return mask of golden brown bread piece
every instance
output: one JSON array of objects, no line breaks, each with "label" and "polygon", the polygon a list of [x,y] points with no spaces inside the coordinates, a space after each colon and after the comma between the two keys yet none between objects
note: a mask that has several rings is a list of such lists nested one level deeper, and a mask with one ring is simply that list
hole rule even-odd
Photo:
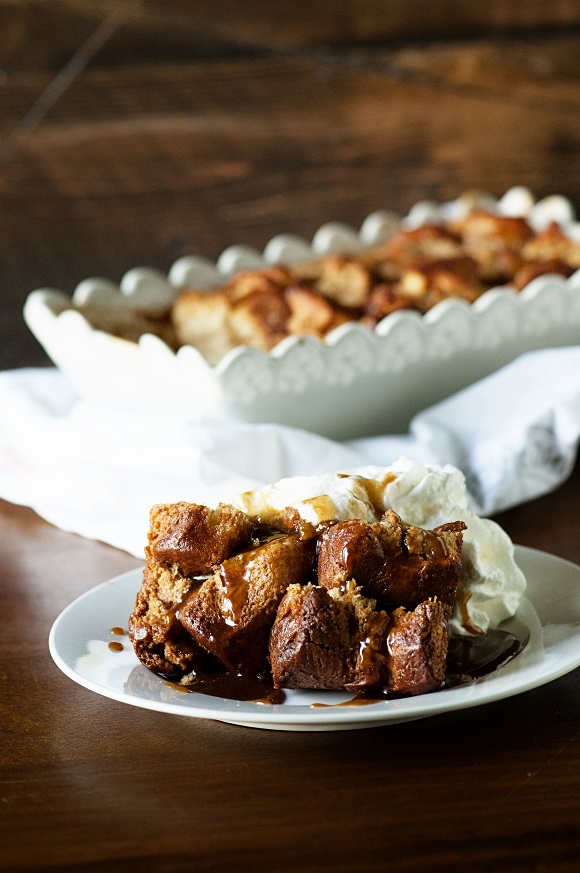
[{"label": "golden brown bread piece", "polygon": [[129,623],[129,634],[138,658],[146,666],[155,672],[168,675],[181,675],[208,665],[212,659],[181,626],[177,618],[179,608],[191,591],[200,585],[203,577],[209,574],[226,558],[233,554],[249,541],[254,526],[245,514],[228,505],[221,504],[215,509],[183,502],[175,504],[158,504],[151,509],[143,580]]},{"label": "golden brown bread piece", "polygon": [[560,259],[555,258],[543,261],[529,261],[524,263],[516,272],[511,283],[516,290],[520,291],[530,283],[534,279],[547,274],[556,274],[567,278],[574,272],[573,268]]},{"label": "golden brown bread piece", "polygon": [[153,507],[150,514],[149,545],[153,556],[160,564],[175,565],[186,576],[202,576],[213,572],[225,559],[230,557],[249,542],[254,526],[253,522],[242,512],[227,504],[219,504],[214,510],[202,505],[181,502],[174,504],[160,504]]},{"label": "golden brown bread piece", "polygon": [[226,666],[255,672],[267,670],[267,646],[269,633],[279,604],[290,584],[305,582],[312,572],[314,557],[313,545],[301,539],[295,534],[277,536],[270,540],[224,561],[218,570],[197,589],[192,594],[179,610],[179,620],[188,633],[205,648],[217,656]]},{"label": "golden brown bread piece", "polygon": [[341,324],[351,320],[355,317],[352,311],[348,311],[315,291],[305,286],[293,285],[286,290],[285,297],[291,312],[287,325],[289,334],[313,335],[320,338]]},{"label": "golden brown bread piece", "polygon": [[485,289],[479,280],[476,261],[468,255],[444,259],[422,259],[404,270],[396,287],[401,295],[414,299],[418,308],[425,311],[437,303],[450,297],[459,297],[473,303]]},{"label": "golden brown bread piece", "polygon": [[331,300],[340,306],[356,310],[364,305],[372,285],[372,274],[361,258],[351,257],[334,254],[329,254],[311,262],[293,266],[291,270],[293,278],[292,284],[304,287],[309,287],[323,297]]},{"label": "golden brown bread piece", "polygon": [[474,258],[478,266],[478,273],[481,281],[488,284],[508,282],[523,262],[522,248],[533,236],[533,230],[524,218],[505,216],[482,210],[475,210],[452,224],[454,231],[461,237],[464,253]]},{"label": "golden brown bread piece", "polygon": [[450,229],[462,238],[463,242],[469,244],[481,241],[487,240],[497,248],[506,247],[518,249],[534,236],[533,230],[525,218],[500,215],[486,210],[476,209],[466,214],[464,218],[449,223]]},{"label": "golden brown bread piece", "polygon": [[387,676],[386,689],[392,693],[403,694],[422,694],[439,688],[444,683],[448,645],[447,614],[443,604],[435,600],[429,600],[419,604],[413,611],[406,611],[401,608],[392,613],[387,642]]},{"label": "golden brown bread piece", "polygon": [[229,316],[229,329],[236,345],[246,345],[266,351],[270,350],[288,335],[287,325],[291,314],[291,310],[282,293],[276,286],[268,290],[258,291],[253,291],[232,304]]},{"label": "golden brown bread piece", "polygon": [[320,274],[313,286],[315,291],[325,297],[329,298],[342,307],[357,308],[364,306],[367,300],[371,289],[372,279],[370,272],[356,259],[336,255],[328,256],[320,261],[321,267]]},{"label": "golden brown bread piece", "polygon": [[389,262],[394,262],[404,267],[414,264],[417,260],[430,259],[442,259],[453,258],[461,254],[461,248],[460,241],[456,235],[449,230],[439,225],[431,224],[425,224],[412,229],[402,229],[384,245],[384,261]]},{"label": "golden brown bread piece", "polygon": [[565,234],[561,226],[556,222],[552,222],[545,230],[526,243],[522,250],[522,255],[525,260],[536,261],[543,261],[555,259],[563,261],[574,270],[580,268],[580,242],[572,240]]},{"label": "golden brown bread piece", "polygon": [[448,645],[447,614],[444,605],[435,600],[422,602],[412,612],[400,608],[391,615],[375,609],[375,602],[362,596],[355,582],[351,580],[342,588],[327,589],[321,586],[291,586],[280,604],[270,636],[270,658],[273,680],[276,687],[345,690],[353,692],[381,688],[393,693],[415,695],[438,689],[444,681]]},{"label": "golden brown bread piece", "polygon": [[236,346],[236,339],[229,328],[229,318],[231,305],[224,290],[208,291],[189,289],[184,291],[176,298],[171,312],[172,323],[179,346],[189,345],[197,348],[210,364],[216,364],[232,349]]},{"label": "golden brown bread piece", "polygon": [[393,312],[404,309],[416,309],[422,311],[418,300],[401,293],[398,282],[382,282],[374,286],[370,294],[361,319],[362,323],[373,329],[382,319]]},{"label": "golden brown bread piece", "polygon": [[453,604],[461,570],[461,557],[463,522],[455,522],[430,530],[407,524],[392,510],[388,510],[380,522],[370,525],[358,520],[340,522],[330,527],[321,537],[318,559],[318,580],[321,585],[332,588],[343,585],[348,579],[354,578],[367,596],[375,598],[382,608],[403,607],[412,609],[425,599],[436,598],[451,609]]},{"label": "golden brown bread piece", "polygon": [[430,530],[406,523],[392,510],[388,510],[376,526],[386,559],[380,572],[374,577],[369,585],[370,594],[381,602],[412,609],[424,600],[435,598],[448,607],[449,614],[454,603],[461,570],[462,533],[467,527],[462,521],[450,522]]},{"label": "golden brown bread piece", "polygon": [[280,604],[270,636],[269,656],[275,687],[359,690],[383,685],[387,679],[385,642],[390,619],[387,613],[375,611],[375,603],[362,596],[352,580],[342,589],[331,590],[310,584],[290,586]]},{"label": "golden brown bread piece", "polygon": [[361,520],[352,519],[345,521],[341,521],[329,527],[322,535],[319,541],[317,575],[319,584],[327,588],[341,587],[347,580],[354,579],[366,590],[367,582],[379,572],[385,560],[384,549],[374,526]]},{"label": "golden brown bread piece", "polygon": [[224,288],[229,300],[233,303],[238,302],[244,298],[253,294],[278,295],[294,281],[293,275],[290,269],[277,265],[262,268],[258,270],[247,270],[239,272],[229,279]]},{"label": "golden brown bread piece", "polygon": [[211,666],[211,658],[183,628],[176,617],[179,606],[191,591],[200,582],[185,576],[174,566],[159,565],[148,546],[142,584],[137,595],[135,605],[129,620],[129,635],[138,659],[149,669],[161,675],[179,677],[184,674]]}]

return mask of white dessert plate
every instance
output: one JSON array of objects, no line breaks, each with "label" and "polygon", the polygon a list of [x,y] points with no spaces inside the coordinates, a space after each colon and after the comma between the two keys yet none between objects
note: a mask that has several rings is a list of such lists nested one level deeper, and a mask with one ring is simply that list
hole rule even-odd
[{"label": "white dessert plate", "polygon": [[[56,366],[70,379],[80,396],[100,406],[153,412],[186,414],[194,420],[273,422],[308,430],[339,440],[386,433],[404,433],[413,415],[503,367],[523,353],[542,348],[575,345],[580,342],[580,269],[567,280],[555,275],[540,276],[519,293],[505,287],[490,289],[471,305],[460,299],[446,299],[425,314],[402,309],[385,317],[372,332],[355,321],[340,325],[321,342],[313,337],[289,336],[268,353],[242,345],[232,350],[216,365],[210,365],[193,346],[183,346],[175,353],[158,337],[145,333],[134,343],[93,328],[79,311],[71,309],[71,297],[56,289],[38,289],[30,294],[24,306],[25,321]],[[73,304],[112,307],[119,312],[168,306],[183,287],[212,288],[243,269],[302,262],[331,253],[353,254],[384,241],[398,229],[459,216],[466,205],[459,200],[444,204],[418,202],[404,219],[384,211],[370,214],[358,229],[332,222],[320,228],[311,242],[285,234],[274,237],[262,251],[234,245],[224,251],[215,264],[203,257],[183,257],[174,264],[167,275],[148,267],[136,267],[125,274],[118,285],[105,278],[87,278],[72,294]],[[536,202],[528,190],[514,187],[498,201],[489,197],[482,204],[506,216],[524,215],[538,232],[555,220],[560,222],[571,239],[580,240],[580,224],[568,199],[555,195]]]},{"label": "white dessert plate", "polygon": [[[580,665],[580,567],[546,553],[516,546],[516,559],[528,580],[527,596],[522,601],[515,620],[527,626],[530,636],[525,649],[512,661],[483,678],[466,685],[449,688],[422,696],[382,701],[362,706],[339,705],[349,702],[353,695],[337,692],[289,691],[283,704],[274,704],[240,701],[181,691],[149,671],[138,662],[127,636],[118,633],[127,623],[141,579],[141,570],[134,570],[91,589],[68,606],[55,621],[49,637],[50,652],[57,666],[76,683],[103,696],[138,707],[165,713],[219,721],[248,727],[292,731],[325,731],[375,727],[423,718],[504,699],[550,682]],[[510,621],[501,626],[510,629]]]}]

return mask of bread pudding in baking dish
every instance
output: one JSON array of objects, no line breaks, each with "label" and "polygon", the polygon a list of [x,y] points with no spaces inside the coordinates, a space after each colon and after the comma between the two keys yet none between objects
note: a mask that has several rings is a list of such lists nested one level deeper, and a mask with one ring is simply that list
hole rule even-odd
[{"label": "bread pudding in baking dish", "polygon": [[475,210],[462,219],[439,224],[426,224],[413,229],[402,229],[385,243],[352,256],[326,255],[312,262],[291,266],[272,266],[236,274],[222,288],[211,290],[184,289],[172,306],[171,317],[175,345],[195,345],[210,363],[216,363],[230,350],[242,344],[269,351],[287,336],[299,334],[322,338],[343,323],[354,320],[372,329],[386,316],[398,310],[409,309],[424,313],[445,299],[460,298],[471,303],[495,285],[507,285],[519,291],[534,278],[548,273],[569,276],[580,267],[580,244],[569,239],[557,222],[536,235],[526,220]]},{"label": "bread pudding in baking dish", "polygon": [[89,301],[73,304],[95,328],[134,341],[147,332],[157,336],[175,350],[183,346],[195,346],[210,364],[216,364],[231,350],[245,345],[268,352],[288,336],[312,336],[322,339],[342,324],[356,321],[372,330],[387,315],[404,309],[424,313],[443,300],[458,298],[472,303],[493,286],[507,286],[519,292],[534,279],[547,273],[568,277],[580,267],[580,242],[570,238],[561,224],[553,222],[540,232],[535,232],[526,218],[502,215],[476,208],[459,218],[407,228],[402,226],[386,241],[350,255],[328,254],[305,262],[288,265],[276,264],[237,272],[215,289],[183,287],[172,302],[142,307],[109,306]]},{"label": "bread pudding in baking dish", "polygon": [[369,214],[358,230],[334,222],[321,226],[310,242],[284,234],[272,237],[262,252],[239,245],[224,250],[216,262],[194,255],[177,259],[167,275],[149,267],[134,267],[117,283],[98,277],[84,279],[70,296],[55,289],[38,289],[27,296],[24,319],[52,360],[70,380],[80,396],[101,406],[192,416],[192,420],[267,421],[313,431],[335,439],[404,432],[415,414],[494,372],[525,352],[580,343],[580,226],[567,199],[555,196],[535,202],[530,192],[514,188],[497,201],[487,196],[469,196],[444,204],[417,203],[403,219],[385,211]]},{"label": "bread pudding in baking dish", "polygon": [[365,249],[355,255],[328,254],[309,262],[291,265],[274,265],[238,272],[217,289],[183,288],[169,308],[130,310],[87,303],[77,307],[96,328],[133,340],[148,332],[158,336],[174,349],[188,344],[198,349],[210,364],[216,364],[232,349],[245,345],[268,352],[289,335],[313,336],[322,339],[340,325],[354,320],[371,329],[392,312],[407,309],[424,313],[443,300],[459,298],[471,303],[492,287],[506,285],[518,291],[539,275],[556,274],[567,277],[580,267],[580,243],[568,238],[562,227],[555,222],[536,234],[527,220],[476,210],[459,219],[401,230],[383,244]]}]

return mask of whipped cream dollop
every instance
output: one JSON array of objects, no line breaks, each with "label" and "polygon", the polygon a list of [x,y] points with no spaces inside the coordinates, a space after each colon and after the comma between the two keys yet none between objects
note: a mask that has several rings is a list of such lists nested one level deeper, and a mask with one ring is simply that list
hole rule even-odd
[{"label": "whipped cream dollop", "polygon": [[432,528],[447,522],[462,520],[468,526],[463,535],[462,570],[455,609],[450,624],[450,632],[456,634],[483,633],[515,614],[526,585],[525,577],[515,562],[513,545],[507,534],[493,521],[478,517],[468,507],[464,476],[459,470],[449,465],[443,466],[420,464],[401,457],[390,467],[371,466],[324,475],[287,478],[273,484],[240,495],[231,502],[252,517],[264,523],[275,523],[289,506],[297,511],[301,519],[316,526],[335,520],[360,519],[369,523],[377,521],[387,509],[392,509],[406,522],[426,528]]}]

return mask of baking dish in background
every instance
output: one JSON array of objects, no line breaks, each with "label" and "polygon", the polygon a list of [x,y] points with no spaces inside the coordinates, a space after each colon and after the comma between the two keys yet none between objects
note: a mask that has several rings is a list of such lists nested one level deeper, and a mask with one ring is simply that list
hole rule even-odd
[{"label": "baking dish in background", "polygon": [[[414,414],[500,368],[528,350],[580,343],[580,270],[567,279],[553,275],[539,276],[519,293],[509,288],[492,288],[471,304],[461,299],[446,299],[424,314],[404,309],[386,316],[373,331],[355,321],[343,324],[321,341],[312,337],[288,336],[269,353],[243,346],[233,349],[214,367],[193,347],[185,345],[175,352],[162,339],[147,332],[133,342],[93,328],[81,313],[70,308],[71,298],[55,289],[39,289],[30,294],[23,309],[26,322],[53,362],[71,381],[81,396],[96,404],[138,410],[188,414],[195,419],[277,422],[310,430],[337,439],[405,431]],[[184,286],[213,288],[238,271],[276,263],[299,263],[329,253],[352,254],[386,240],[400,227],[411,227],[461,214],[466,202],[462,198],[446,204],[417,203],[403,220],[386,211],[371,214],[357,231],[343,224],[325,224],[309,243],[297,237],[275,236],[262,252],[242,246],[229,247],[214,264],[206,258],[186,257],[176,262],[167,275],[142,266],[129,271],[118,285],[101,278],[86,279],[72,295],[72,303],[118,307],[126,318],[133,312],[166,307]],[[572,239],[580,240],[580,226],[567,199],[556,195],[536,202],[525,188],[512,188],[498,201],[485,196],[485,206],[505,215],[523,215],[538,232],[555,219]]]}]

